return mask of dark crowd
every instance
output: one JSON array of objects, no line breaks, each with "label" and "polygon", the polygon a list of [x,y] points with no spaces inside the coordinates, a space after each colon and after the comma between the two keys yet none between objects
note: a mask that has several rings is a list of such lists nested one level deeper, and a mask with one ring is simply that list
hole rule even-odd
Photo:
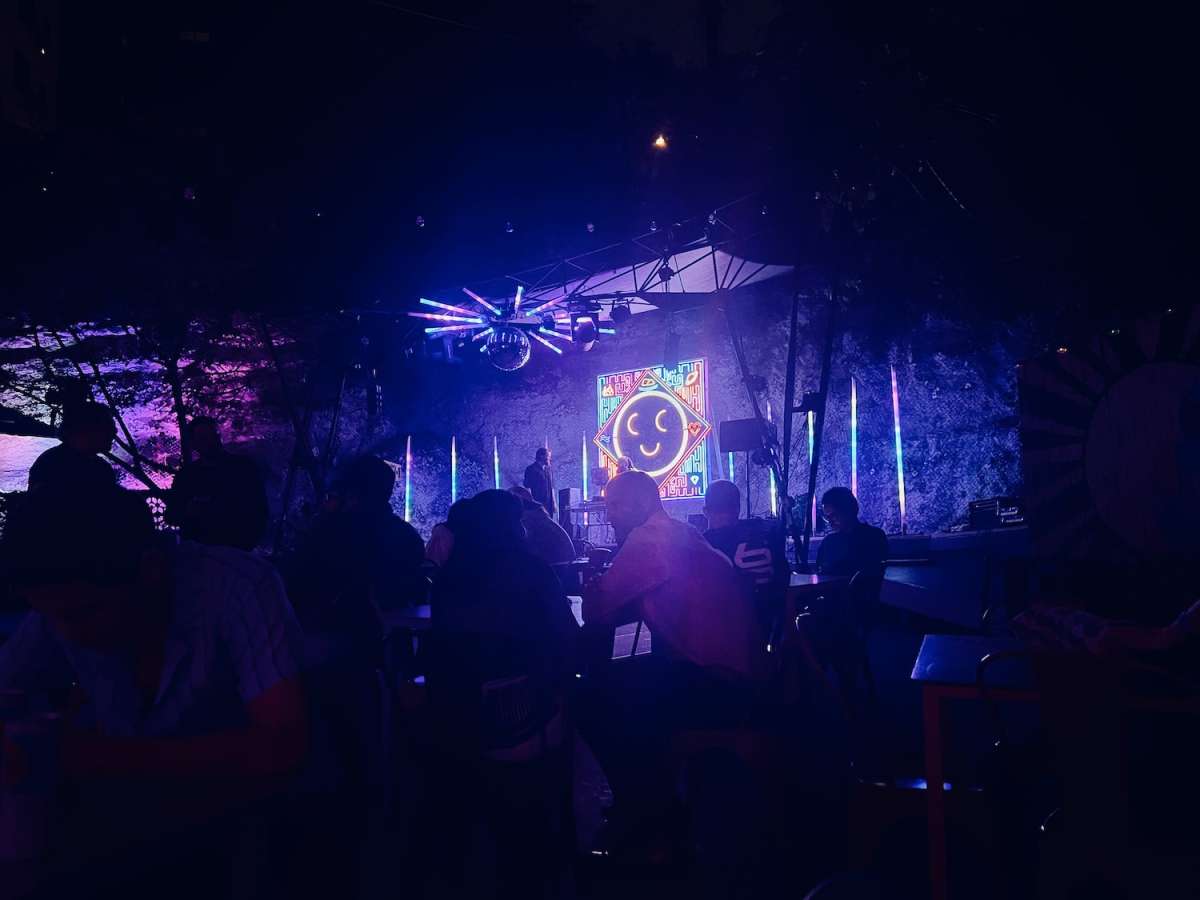
[{"label": "dark crowd", "polygon": [[[269,518],[263,481],[252,461],[223,449],[218,422],[200,417],[190,423],[194,454],[166,493],[165,528],[157,528],[143,499],[120,488],[103,458],[115,435],[106,408],[89,403],[64,422],[61,444],[43,454],[29,472],[29,491],[10,507],[1,546],[4,582],[29,611],[0,648],[0,834],[4,896],[472,896],[541,897],[630,893],[612,872],[637,881],[684,869],[687,896],[755,896],[786,883],[795,897],[829,877],[821,897],[907,896],[856,876],[844,849],[853,734],[876,699],[867,653],[889,551],[883,531],[861,521],[855,495],[840,486],[824,492],[820,506],[829,527],[811,575],[794,575],[778,520],[740,518],[741,492],[727,480],[707,488],[704,531],[667,515],[652,477],[630,468],[606,485],[605,501],[617,548],[598,548],[572,538],[557,521],[550,450],[539,448],[522,485],[459,500],[426,541],[390,508],[396,473],[385,461],[368,455],[346,462],[295,549],[272,560],[259,552]],[[1143,628],[1046,612],[1026,617],[1026,632],[1058,639],[1077,633],[1099,658],[1138,655],[1189,660],[1200,621],[1195,606],[1165,628]],[[581,841],[576,809],[583,757],[602,772],[606,802],[598,828]],[[808,579],[820,592],[794,593],[793,578]],[[1104,835],[1104,847],[1135,839],[1124,832]],[[744,778],[765,779],[769,789],[751,791]]]}]

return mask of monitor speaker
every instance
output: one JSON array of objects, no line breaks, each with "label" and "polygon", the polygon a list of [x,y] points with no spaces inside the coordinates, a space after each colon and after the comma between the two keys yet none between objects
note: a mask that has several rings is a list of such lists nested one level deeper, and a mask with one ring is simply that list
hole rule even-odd
[{"label": "monitor speaker", "polygon": [[721,423],[719,433],[719,440],[721,452],[751,452],[763,448],[763,431],[758,420],[754,418],[730,420]]}]

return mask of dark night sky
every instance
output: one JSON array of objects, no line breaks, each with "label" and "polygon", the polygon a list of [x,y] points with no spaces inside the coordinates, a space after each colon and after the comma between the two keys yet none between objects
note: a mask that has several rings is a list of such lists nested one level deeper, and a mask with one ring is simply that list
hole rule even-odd
[{"label": "dark night sky", "polygon": [[[234,271],[254,271],[234,290],[301,304],[407,303],[418,290],[506,271],[630,236],[656,220],[697,214],[746,192],[761,192],[794,260],[822,261],[816,190],[829,194],[833,176],[874,193],[865,247],[875,269],[874,288],[929,292],[930,301],[1024,310],[1057,307],[1064,329],[1094,314],[1156,306],[1181,281],[1192,156],[1184,141],[1190,102],[1180,26],[1142,6],[1116,14],[1029,5],[815,4],[697,0],[498,4],[403,1],[448,23],[372,2],[306,4],[63,4],[58,130],[39,141],[16,141],[6,179],[5,302],[28,305],[35,294],[91,290],[100,306],[148,252],[232,259]],[[660,127],[672,137],[668,154],[655,154],[649,142]],[[82,284],[76,278],[100,256],[110,268]],[[205,45],[178,40],[191,29],[211,34]]]}]

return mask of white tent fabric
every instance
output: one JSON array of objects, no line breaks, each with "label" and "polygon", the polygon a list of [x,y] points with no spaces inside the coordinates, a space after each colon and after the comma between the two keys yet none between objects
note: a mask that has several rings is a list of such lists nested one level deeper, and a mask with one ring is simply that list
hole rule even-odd
[{"label": "white tent fabric", "polygon": [[[738,257],[707,245],[673,254],[665,259],[653,258],[629,266],[595,273],[566,282],[526,291],[527,304],[551,304],[561,297],[585,298],[590,296],[707,293],[736,288],[782,276],[793,271],[793,266],[759,263]],[[673,272],[665,281],[658,274],[665,263]],[[648,311],[646,306],[634,304],[630,312]]]}]

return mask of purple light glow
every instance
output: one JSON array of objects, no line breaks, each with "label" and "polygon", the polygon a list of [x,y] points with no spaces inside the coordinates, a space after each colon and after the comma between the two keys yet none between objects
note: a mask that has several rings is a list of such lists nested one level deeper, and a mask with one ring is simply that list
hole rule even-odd
[{"label": "purple light glow", "polygon": [[477,311],[471,310],[466,308],[443,303],[423,298],[419,299],[420,304],[445,310],[474,318],[478,317]]},{"label": "purple light glow", "polygon": [[857,437],[857,401],[856,382],[852,377],[851,383],[850,420],[851,438],[850,442],[851,448],[851,491],[857,497],[858,493],[857,470],[857,458],[858,454]]},{"label": "purple light glow", "polygon": [[411,475],[412,467],[412,445],[411,434],[406,438],[405,471],[404,517],[406,521],[411,521],[412,509]]},{"label": "purple light glow", "polygon": [[474,316],[464,316],[444,314],[439,314],[415,312],[409,312],[408,315],[412,317],[436,321],[465,322],[483,324],[484,319]]},{"label": "purple light glow", "polygon": [[502,315],[501,311],[481,296],[464,286],[463,290],[467,295],[486,309],[492,314],[498,316]]},{"label": "purple light glow", "polygon": [[[527,316],[533,316],[557,304],[562,301],[565,297],[557,297],[538,306],[528,310],[525,314]],[[560,314],[555,312],[556,317]]]},{"label": "purple light glow", "polygon": [[524,290],[523,285],[519,284],[517,286],[513,309],[514,315],[518,310],[522,300]]},{"label": "purple light glow", "polygon": [[573,342],[573,338],[569,335],[545,328],[546,327],[542,327],[537,330],[541,334],[553,337],[570,342]]},{"label": "purple light glow", "polygon": [[560,348],[549,341],[536,332],[529,332],[530,336],[557,354],[561,355],[563,351]]},{"label": "purple light glow", "polygon": [[482,327],[482,321],[478,324],[470,324],[425,328],[425,334],[435,334],[477,329]]}]

